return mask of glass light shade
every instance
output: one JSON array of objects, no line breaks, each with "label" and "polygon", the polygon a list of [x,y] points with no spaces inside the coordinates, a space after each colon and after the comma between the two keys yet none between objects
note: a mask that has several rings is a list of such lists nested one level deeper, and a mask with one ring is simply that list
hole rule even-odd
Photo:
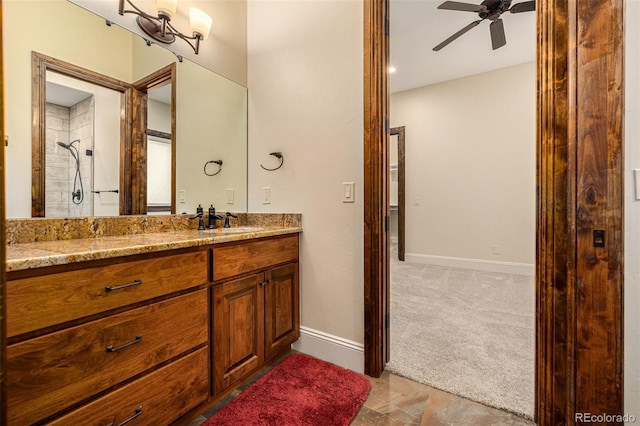
[{"label": "glass light shade", "polygon": [[173,19],[176,13],[177,7],[177,0],[156,0],[156,7],[159,15],[163,15],[169,17],[169,19]]},{"label": "glass light shade", "polygon": [[212,18],[208,16],[205,12],[197,8],[190,8],[190,24],[192,33],[195,33],[201,35],[203,40],[208,38],[212,24]]}]

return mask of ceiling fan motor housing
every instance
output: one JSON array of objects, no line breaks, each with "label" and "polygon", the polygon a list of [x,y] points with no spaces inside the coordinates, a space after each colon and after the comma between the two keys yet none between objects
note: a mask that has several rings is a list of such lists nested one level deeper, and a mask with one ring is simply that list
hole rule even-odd
[{"label": "ceiling fan motor housing", "polygon": [[495,20],[499,18],[501,14],[509,10],[511,4],[511,0],[485,0],[480,4],[486,8],[478,12],[479,17],[483,19]]}]

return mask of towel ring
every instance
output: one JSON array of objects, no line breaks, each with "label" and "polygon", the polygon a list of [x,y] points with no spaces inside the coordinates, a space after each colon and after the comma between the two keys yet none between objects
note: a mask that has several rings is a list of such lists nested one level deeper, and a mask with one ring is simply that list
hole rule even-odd
[{"label": "towel ring", "polygon": [[[223,161],[221,160],[214,160],[210,161],[207,161],[204,166],[204,174],[208,176],[214,176],[220,173],[221,171],[221,167],[223,163]],[[218,165],[218,170],[214,173],[207,173],[207,165],[211,164],[209,163],[213,163]]]},{"label": "towel ring", "polygon": [[269,171],[273,171],[277,170],[283,166],[284,158],[282,153],[280,152],[271,152],[269,155],[273,156],[279,159],[280,160],[280,164],[277,167],[273,168],[268,168],[264,166],[261,163],[260,165],[263,169]]}]

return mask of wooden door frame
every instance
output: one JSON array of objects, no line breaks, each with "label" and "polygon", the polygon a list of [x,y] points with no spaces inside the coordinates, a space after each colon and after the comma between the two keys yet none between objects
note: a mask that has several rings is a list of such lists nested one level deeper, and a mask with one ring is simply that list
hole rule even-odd
[{"label": "wooden door frame", "polygon": [[32,52],[32,212],[32,217],[45,217],[45,169],[46,147],[46,71],[51,71],[118,92],[121,96],[120,109],[120,148],[121,162],[125,161],[120,168],[119,207],[119,214],[131,214],[127,209],[132,185],[130,176],[126,174],[126,158],[125,153],[130,150],[131,140],[131,104],[132,86],[125,82],[61,60],[36,52]]},{"label": "wooden door frame", "polygon": [[[6,303],[6,229],[5,212],[6,208],[5,175],[5,132],[4,119],[5,115],[4,110],[4,67],[3,38],[2,31],[0,31],[0,142],[2,145],[0,148],[0,192],[2,195],[0,198],[0,425],[7,425],[7,412],[6,371]],[[2,1],[0,1],[0,22],[2,22],[3,16],[3,8]]]},{"label": "wooden door frame", "polygon": [[133,122],[131,140],[131,149],[121,161],[130,161],[131,186],[136,189],[133,193],[130,214],[136,215],[147,214],[147,138],[149,130],[147,120],[148,98],[148,92],[171,83],[171,105],[170,110],[171,118],[170,131],[171,153],[171,214],[175,214],[176,210],[176,102],[177,68],[176,63],[174,62],[136,81],[132,84],[134,88],[133,105]]},{"label": "wooden door frame", "polygon": [[[591,1],[587,0],[537,0],[537,144],[536,315],[536,346],[535,421],[542,425],[575,424],[574,414],[580,412],[622,414],[623,406],[623,210],[623,126],[624,0]],[[386,318],[388,311],[388,268],[384,263],[388,237],[385,228],[388,179],[385,150],[388,146],[388,0],[364,0],[364,311],[365,315],[364,358],[365,373],[377,378],[382,372],[389,354]],[[606,230],[605,247],[595,249],[593,232],[597,229]]]},{"label": "wooden door frame", "polygon": [[405,189],[405,126],[390,128],[390,136],[397,135],[398,137],[398,150],[397,154],[398,162],[397,166],[398,184],[398,258],[401,262],[405,260],[405,240],[406,236],[405,215],[406,210]]}]

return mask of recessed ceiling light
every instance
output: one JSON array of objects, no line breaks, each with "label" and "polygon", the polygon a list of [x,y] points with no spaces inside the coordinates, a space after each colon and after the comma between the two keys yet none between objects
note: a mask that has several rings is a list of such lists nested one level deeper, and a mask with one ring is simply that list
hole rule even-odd
[{"label": "recessed ceiling light", "polygon": [[389,73],[393,73],[396,72],[396,68],[392,66],[389,66],[388,71]]}]

